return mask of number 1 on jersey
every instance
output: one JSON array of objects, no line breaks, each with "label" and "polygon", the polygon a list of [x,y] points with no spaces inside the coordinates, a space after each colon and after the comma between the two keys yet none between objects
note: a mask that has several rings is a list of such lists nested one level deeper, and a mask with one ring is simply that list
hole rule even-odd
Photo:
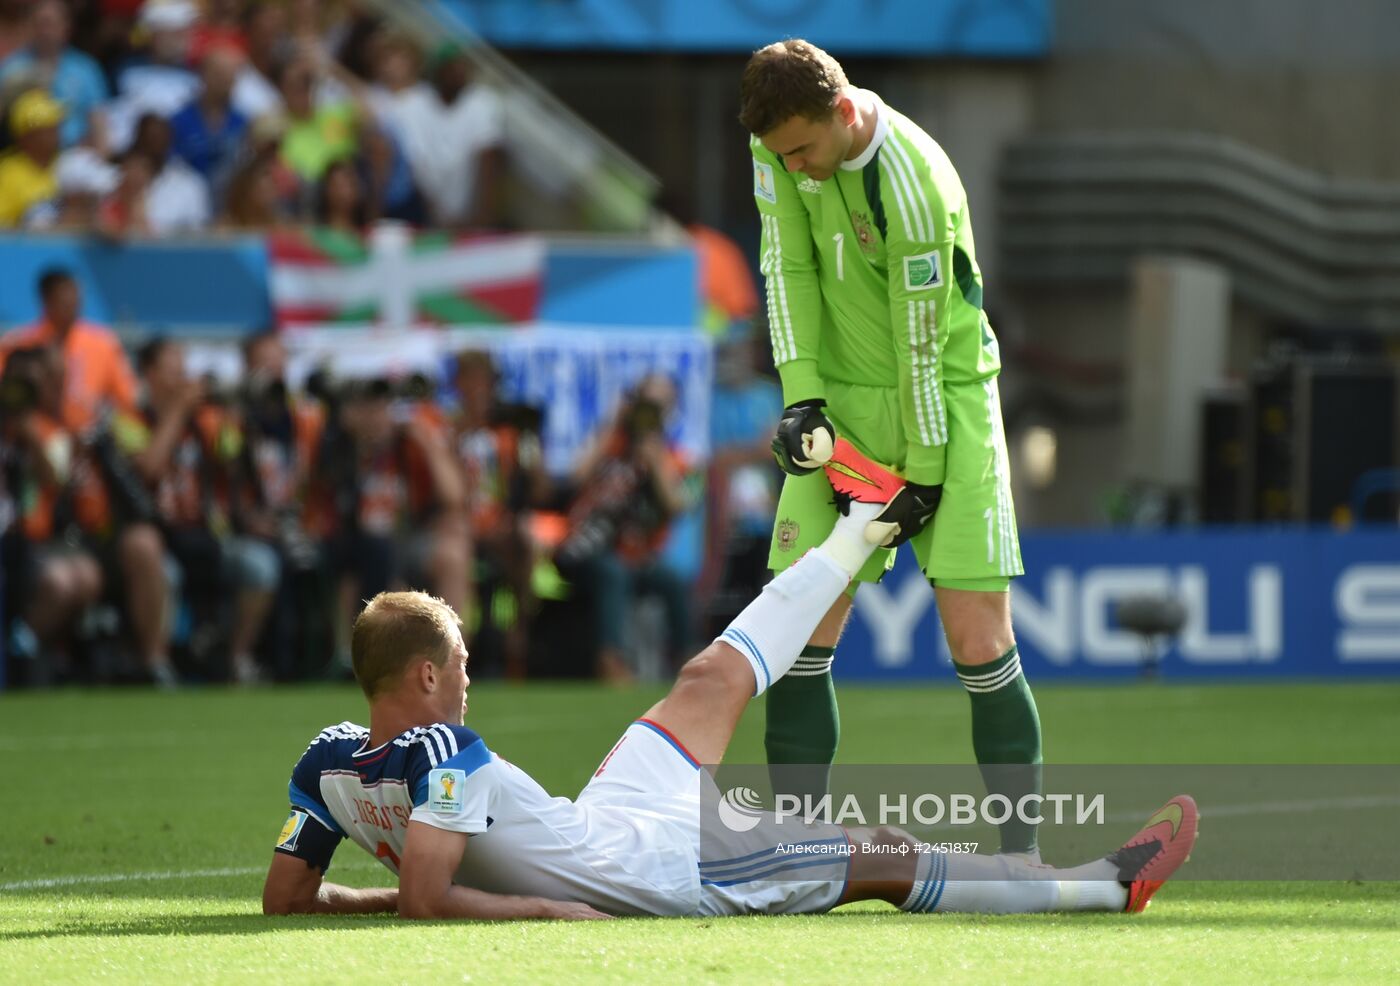
[{"label": "number 1 on jersey", "polygon": [[844,280],[843,250],[844,234],[839,232],[832,235],[836,245],[836,275],[838,280]]}]

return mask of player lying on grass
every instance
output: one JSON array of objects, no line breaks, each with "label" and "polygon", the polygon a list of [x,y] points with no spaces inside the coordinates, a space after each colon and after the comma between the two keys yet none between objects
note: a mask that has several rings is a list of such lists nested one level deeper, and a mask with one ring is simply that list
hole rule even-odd
[{"label": "player lying on grass", "polygon": [[[629,726],[575,801],[552,797],[528,775],[493,752],[466,726],[467,654],[454,611],[423,593],[385,593],[372,599],[352,630],[354,671],[370,702],[370,728],[346,722],[321,731],[297,763],[289,786],[292,809],[277,844],[262,896],[265,913],[396,911],[410,918],[598,918],[614,915],[709,915],[822,912],[853,900],[883,899],[907,911],[1022,912],[1061,910],[1139,910],[1189,854],[1196,835],[1196,808],[1189,796],[1175,798],[1121,848],[1094,862],[1065,871],[1033,866],[1014,857],[936,853],[900,829],[781,824],[771,815],[740,836],[701,838],[702,788],[714,782],[701,764],[719,764],[747,703],[790,670],[816,625],[891,529],[905,485],[842,442],[828,472],[845,511],[826,541],[772,581],[716,641],[685,665],[669,695]],[[323,881],[332,854],[342,839],[350,838],[399,876],[398,889],[346,889]]]}]

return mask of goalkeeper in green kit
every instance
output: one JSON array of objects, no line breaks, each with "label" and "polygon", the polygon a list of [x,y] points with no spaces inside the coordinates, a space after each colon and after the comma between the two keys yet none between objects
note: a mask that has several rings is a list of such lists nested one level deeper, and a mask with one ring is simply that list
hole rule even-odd
[{"label": "goalkeeper in green kit", "polygon": [[[1006,795],[1014,806],[1024,794],[1040,792],[1041,741],[1037,710],[1019,664],[1010,618],[1009,580],[1022,572],[997,384],[1000,362],[997,342],[982,308],[982,286],[964,188],[946,154],[926,133],[871,92],[851,86],[836,59],[805,41],[787,39],[754,53],[742,76],[740,121],[751,135],[755,199],[762,223],[761,258],[773,350],[786,406],[773,443],[786,474],[770,551],[769,568],[781,572],[831,533],[839,509],[823,469],[838,436],[905,477],[908,487],[886,508],[887,549],[909,542],[933,589],[955,668],[971,699],[973,745],[989,793]],[[840,732],[831,673],[832,655],[849,612],[852,592],[830,609],[792,671],[767,692],[767,751],[776,786],[783,794],[823,795]],[[1014,815],[1001,826],[1001,850],[1038,860],[1035,827]],[[880,550],[852,583],[876,581],[893,562],[893,550]]]}]

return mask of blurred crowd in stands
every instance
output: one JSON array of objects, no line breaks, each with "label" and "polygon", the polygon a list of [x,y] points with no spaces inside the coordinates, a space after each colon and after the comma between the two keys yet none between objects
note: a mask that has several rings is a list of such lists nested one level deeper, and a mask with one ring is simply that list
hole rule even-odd
[{"label": "blurred crowd in stands", "polygon": [[[347,673],[349,626],[363,600],[388,587],[428,588],[461,610],[476,675],[597,677],[614,681],[666,676],[697,638],[738,610],[764,580],[777,481],[767,442],[782,405],[776,382],[754,370],[763,358],[744,331],[759,306],[747,260],[726,236],[692,224],[702,272],[700,324],[719,341],[710,463],[690,463],[672,441],[677,384],[662,375],[640,381],[565,478],[545,474],[540,437],[546,409],[505,404],[489,353],[462,351],[442,379],[334,380],[321,373],[291,387],[283,341],[274,328],[242,342],[243,374],[233,387],[190,373],[178,337],[151,338],[129,353],[109,328],[84,319],[80,283],[68,269],[50,268],[37,281],[41,318],[0,338],[0,684],[308,680]],[[0,231],[64,231],[115,240],[315,226],[356,237],[380,219],[451,231],[501,228],[505,165],[502,95],[472,78],[471,60],[451,44],[427,51],[355,0],[0,0]],[[707,533],[700,571],[679,571],[665,550],[676,520],[700,517]]]},{"label": "blurred crowd in stands", "polygon": [[308,221],[352,233],[381,218],[443,228],[489,228],[501,224],[503,116],[499,94],[472,79],[471,64],[461,49],[448,44],[427,53],[353,0],[0,0],[0,176],[0,229],[91,230],[110,237],[179,235],[206,230],[261,230]]},{"label": "blurred crowd in stands", "polygon": [[[756,348],[742,333],[719,347],[711,467],[702,475],[666,437],[676,408],[675,382],[661,374],[646,376],[630,391],[566,479],[545,474],[540,437],[546,409],[504,403],[490,354],[473,349],[456,354],[445,382],[421,378],[337,380],[317,372],[296,390],[288,386],[284,339],[273,330],[245,340],[243,373],[234,387],[190,374],[178,339],[152,337],[129,358],[112,330],[83,319],[80,286],[69,270],[49,269],[38,280],[42,318],[0,337],[0,570],[4,584],[4,646],[8,683],[144,681],[170,687],[183,680],[253,682],[341,675],[347,666],[348,629],[363,600],[393,586],[423,587],[452,602],[463,614],[476,674],[576,676],[626,682],[637,674],[637,600],[655,599],[662,629],[654,643],[664,675],[685,656],[697,635],[738,608],[763,580],[774,507],[775,467],[765,446],[782,402],[775,382],[754,373]],[[663,547],[676,517],[705,509],[712,534],[698,586],[667,564]]]}]

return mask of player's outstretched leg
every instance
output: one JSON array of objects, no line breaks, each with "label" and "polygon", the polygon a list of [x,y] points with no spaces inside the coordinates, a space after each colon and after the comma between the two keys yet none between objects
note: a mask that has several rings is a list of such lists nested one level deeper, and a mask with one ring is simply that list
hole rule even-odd
[{"label": "player's outstretched leg", "polygon": [[[1153,815],[1145,826],[1118,850],[1090,863],[1064,870],[1031,865],[1013,856],[946,853],[932,850],[904,831],[888,827],[848,831],[855,851],[846,892],[840,903],[879,898],[911,912],[1022,913],[1075,910],[1140,912],[1165,881],[1188,859],[1197,834],[1197,812],[1194,800],[1179,794]],[[906,852],[890,852],[905,846]]]},{"label": "player's outstretched leg", "polygon": [[[898,477],[882,469],[879,477],[866,476],[844,497],[843,512],[828,539],[770,582],[761,593],[712,644],[684,666],[670,694],[646,714],[645,719],[668,730],[699,763],[718,763],[749,700],[789,672],[820,621],[870,556],[883,534],[869,528],[888,500],[903,487]],[[863,471],[868,474],[879,467],[865,461]],[[833,478],[833,485],[840,493],[844,479]]]},{"label": "player's outstretched leg", "polygon": [[[815,801],[827,793],[831,767],[840,737],[839,709],[831,671],[835,647],[848,616],[851,601],[849,593],[830,610],[800,654],[792,670],[765,693],[765,748],[774,793]],[[833,492],[857,502],[884,502],[892,499],[904,483],[898,477],[863,455],[850,441],[838,437],[824,469]]]}]

